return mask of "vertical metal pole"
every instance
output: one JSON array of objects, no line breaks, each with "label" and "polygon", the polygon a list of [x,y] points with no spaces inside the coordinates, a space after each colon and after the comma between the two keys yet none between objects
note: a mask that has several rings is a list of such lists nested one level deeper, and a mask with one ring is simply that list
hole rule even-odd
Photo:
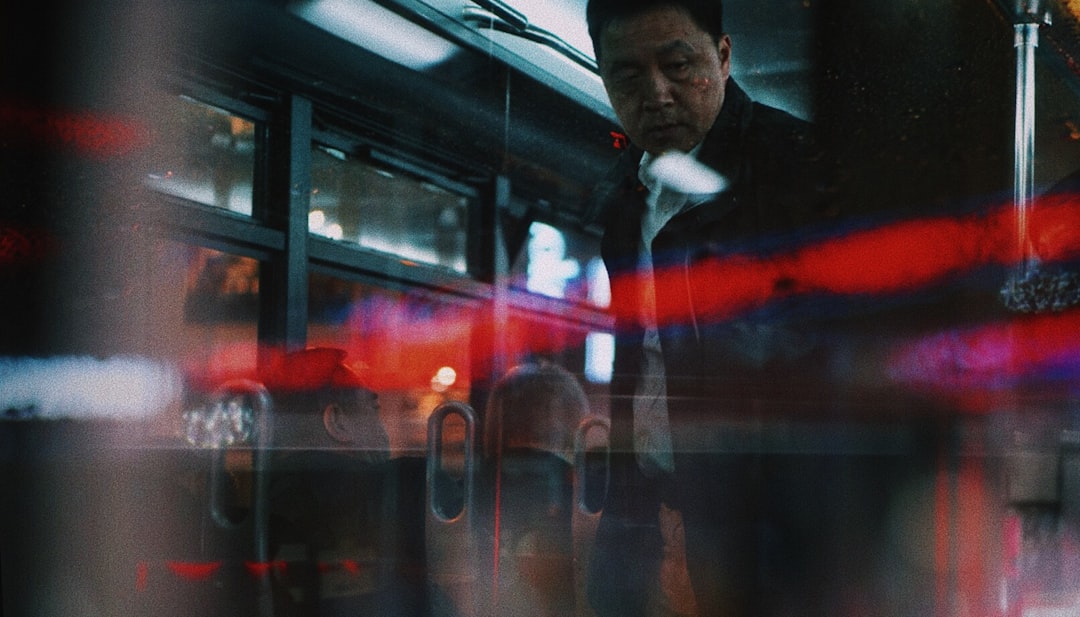
[{"label": "vertical metal pole", "polygon": [[[246,521],[235,522],[230,519],[223,503],[227,475],[226,464],[226,444],[219,444],[212,454],[209,482],[209,505],[211,518],[218,527],[234,534],[252,533],[252,556],[255,564],[268,565],[271,559],[269,535],[269,457],[273,436],[272,399],[268,391],[259,383],[249,380],[239,379],[226,382],[217,388],[211,399],[216,403],[225,406],[236,400],[241,405],[251,404],[252,434],[251,438],[252,460],[251,509]],[[274,610],[270,571],[259,575],[256,590],[255,603],[258,617],[272,617]]]},{"label": "vertical metal pole", "polygon": [[503,375],[509,368],[509,350],[506,334],[509,324],[509,305],[508,301],[509,291],[510,258],[508,254],[501,222],[501,213],[508,210],[511,192],[510,178],[500,175],[495,178],[494,195],[495,207],[491,224],[494,231],[493,249],[494,253],[493,317],[494,325],[494,361],[492,366],[493,376],[497,377]]},{"label": "vertical metal pole", "polygon": [[1030,216],[1034,203],[1035,107],[1035,53],[1039,43],[1039,28],[1044,23],[1049,24],[1049,13],[1041,11],[1042,0],[1017,0],[1013,26],[1016,57],[1014,168],[1014,207],[1016,218],[1016,262],[1001,291],[1003,300],[1009,309],[1025,312],[1035,312],[1050,309],[1056,310],[1068,303],[1067,290],[1067,279],[1040,271],[1039,256],[1035,253],[1029,234]]},{"label": "vertical metal pole", "polygon": [[1015,160],[1014,177],[1014,204],[1017,214],[1018,250],[1020,259],[1016,273],[1020,280],[1026,279],[1035,265],[1036,256],[1032,253],[1028,236],[1028,217],[1034,195],[1035,103],[1035,50],[1038,45],[1039,23],[1035,21],[1014,24],[1014,45],[1017,51],[1016,58]]},{"label": "vertical metal pole", "polygon": [[1044,9],[1042,0],[1017,0],[1014,24],[1014,45],[1016,49],[1016,92],[1014,202],[1017,222],[1017,240],[1016,263],[1001,291],[1002,299],[1008,309],[1023,312],[1060,311],[1080,303],[1080,273],[1061,271],[1060,266],[1050,265],[1043,267],[1030,237],[1031,215],[1034,205],[1035,97],[1035,55],[1039,42],[1039,31],[1042,26],[1051,24],[1051,13]]},{"label": "vertical metal pole", "polygon": [[265,216],[285,229],[286,245],[284,252],[263,263],[260,272],[260,294],[259,343],[301,350],[306,342],[308,316],[307,224],[311,187],[311,127],[313,108],[311,100],[292,94],[282,107],[276,126],[278,133],[271,136],[268,206]]}]

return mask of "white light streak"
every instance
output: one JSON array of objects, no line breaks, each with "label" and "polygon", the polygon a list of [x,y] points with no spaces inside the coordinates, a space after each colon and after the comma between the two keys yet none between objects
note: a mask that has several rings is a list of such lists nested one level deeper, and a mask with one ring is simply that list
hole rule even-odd
[{"label": "white light streak", "polygon": [[50,419],[87,419],[94,418],[117,419],[149,418],[178,404],[182,393],[182,381],[178,372],[169,364],[140,357],[119,357],[107,359],[84,357],[56,357],[52,358],[0,358],[0,411],[16,411],[19,417]]},{"label": "white light streak", "polygon": [[687,195],[702,196],[713,195],[722,191],[728,184],[727,180],[714,170],[700,162],[688,154],[676,151],[670,151],[656,158],[650,167],[648,171],[666,187]]}]

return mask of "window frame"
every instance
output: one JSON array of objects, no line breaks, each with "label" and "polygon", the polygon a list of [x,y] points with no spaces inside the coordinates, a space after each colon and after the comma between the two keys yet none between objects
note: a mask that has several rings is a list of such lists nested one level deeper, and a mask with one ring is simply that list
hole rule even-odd
[{"label": "window frame", "polygon": [[[462,165],[452,169],[437,153],[428,160],[416,152],[399,151],[360,131],[364,120],[342,117],[342,111],[289,87],[228,96],[223,85],[172,75],[165,78],[162,92],[188,98],[256,122],[256,146],[251,217],[144,188],[150,194],[142,210],[152,232],[171,240],[254,258],[260,261],[260,295],[258,341],[260,347],[303,348],[307,343],[310,273],[319,272],[347,280],[395,290],[432,295],[443,302],[460,303],[492,311],[495,322],[507,312],[532,315],[540,321],[558,320],[568,328],[612,331],[613,319],[605,309],[569,300],[549,298],[509,286],[507,276],[512,257],[500,237],[505,216],[516,216],[519,204],[509,180],[491,171]],[[468,198],[467,273],[459,273],[444,267],[424,264],[312,234],[308,227],[312,148],[322,145],[391,168]],[[531,207],[524,217],[563,227],[567,223]],[[504,368],[506,358],[497,358],[495,368]],[[499,354],[496,349],[474,352]],[[337,118],[330,127],[324,118]]]}]

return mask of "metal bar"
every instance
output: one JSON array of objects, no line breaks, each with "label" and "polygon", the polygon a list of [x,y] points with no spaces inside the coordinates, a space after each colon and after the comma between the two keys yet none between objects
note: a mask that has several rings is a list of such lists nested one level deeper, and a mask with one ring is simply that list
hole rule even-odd
[{"label": "metal bar", "polygon": [[[530,27],[527,16],[507,5],[500,0],[475,0],[478,5],[511,28],[515,30],[524,30]],[[465,7],[466,14],[473,7]]]},{"label": "metal bar", "polygon": [[259,336],[260,342],[296,349],[302,348],[306,341],[308,308],[308,234],[307,221],[310,202],[311,144],[312,102],[305,98],[292,94],[283,107],[281,120],[277,125],[277,137],[271,136],[269,210],[267,215],[272,225],[284,227],[285,247],[283,253],[262,264],[260,270],[260,305]]},{"label": "metal bar", "polygon": [[[217,389],[212,398],[215,403],[226,404],[231,400],[239,398],[244,405],[251,403],[252,434],[251,438],[252,460],[251,508],[246,518],[240,521],[232,521],[224,510],[222,502],[227,475],[225,455],[227,448],[223,443],[212,455],[209,478],[210,516],[216,525],[233,533],[251,533],[254,563],[265,564],[270,563],[269,534],[269,457],[272,440],[271,398],[267,390],[257,382],[241,379],[226,382]],[[269,572],[259,577],[256,588],[256,606],[261,617],[271,617],[273,613],[273,595]]]},{"label": "metal bar", "polygon": [[470,23],[496,31],[510,34],[547,46],[575,63],[594,73],[598,71],[595,61],[569,44],[559,37],[551,32],[531,25],[526,22],[522,25],[504,19],[497,12],[471,7],[464,7],[462,17],[465,22]]},{"label": "metal bar", "polygon": [[[576,597],[576,616],[581,617],[591,617],[593,613],[590,607],[587,595],[587,574],[606,495],[610,482],[610,422],[605,418],[599,416],[591,415],[582,420],[575,433],[574,447],[573,500],[571,520],[573,547],[574,592]],[[593,431],[601,431],[604,436],[604,474],[601,487],[589,486],[588,473],[589,434]],[[599,490],[605,496],[596,509],[591,508],[587,496]]]},{"label": "metal bar", "polygon": [[1019,256],[1020,260],[1017,273],[1022,280],[1030,274],[1037,257],[1033,254],[1028,236],[1028,216],[1034,196],[1035,102],[1035,50],[1038,45],[1039,25],[1036,21],[1014,24],[1014,44],[1016,48],[1016,91],[1014,177],[1014,206],[1017,212],[1017,224]]},{"label": "metal bar", "polygon": [[[475,489],[476,467],[474,457],[475,447],[476,415],[469,405],[458,402],[447,402],[435,408],[428,420],[425,498],[425,533],[430,583],[445,594],[436,594],[454,603],[454,612],[464,617],[475,617],[478,613],[478,565],[475,537],[475,520],[476,514]],[[439,479],[449,477],[444,464],[443,428],[445,422],[450,415],[457,415],[463,420],[465,429],[463,466],[462,470],[463,496],[460,512],[446,513],[439,505],[441,495]]]},{"label": "metal bar", "polygon": [[[607,419],[596,416],[591,416],[584,419],[576,429],[574,443],[574,500],[576,512],[586,515],[598,515],[601,510],[591,510],[586,503],[586,493],[589,488],[587,484],[586,473],[586,458],[588,446],[588,433],[595,429],[603,431],[606,442],[610,429],[610,423]],[[610,456],[610,446],[605,449],[605,473],[609,465],[607,460]],[[608,479],[605,474],[605,493]]]}]

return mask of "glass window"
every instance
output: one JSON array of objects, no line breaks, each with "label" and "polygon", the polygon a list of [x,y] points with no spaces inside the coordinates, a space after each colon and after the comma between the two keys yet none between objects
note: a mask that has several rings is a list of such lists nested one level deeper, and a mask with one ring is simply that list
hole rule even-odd
[{"label": "glass window", "polygon": [[256,124],[228,112],[183,96],[164,98],[154,119],[154,145],[144,182],[155,190],[198,203],[250,216],[252,209]]},{"label": "glass window", "polygon": [[590,383],[610,383],[613,374],[614,364],[614,335],[608,332],[591,332],[586,336],[585,345],[585,357],[584,376]]},{"label": "glass window", "polygon": [[309,219],[310,232],[422,263],[440,266],[462,273],[466,272],[466,229],[468,209],[468,198],[406,174],[361,161],[333,148],[315,146],[312,159],[312,194]]}]

